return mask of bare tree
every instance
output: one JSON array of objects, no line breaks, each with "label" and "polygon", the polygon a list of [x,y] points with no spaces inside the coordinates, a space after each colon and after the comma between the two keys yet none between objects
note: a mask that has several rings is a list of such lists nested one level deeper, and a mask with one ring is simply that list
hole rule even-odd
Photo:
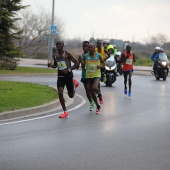
[{"label": "bare tree", "polygon": [[[20,37],[19,46],[21,46],[24,52],[24,57],[34,57],[39,58],[38,55],[47,55],[48,48],[47,41],[45,41],[45,37],[50,34],[51,17],[49,12],[45,10],[41,9],[38,14],[34,14],[30,9],[25,9],[27,10],[23,10],[19,15],[20,18],[21,16],[21,20],[20,21],[16,23],[19,29],[20,28],[22,31],[22,36]],[[58,33],[55,37],[55,38],[59,38],[62,37],[62,33],[64,32],[64,24],[62,20],[63,19],[56,18],[54,22],[55,26],[56,24],[58,28]]]},{"label": "bare tree", "polygon": [[145,39],[145,41],[147,45],[158,46],[163,46],[164,42],[165,44],[167,40],[167,36],[163,34],[160,33],[156,35],[153,35]]},{"label": "bare tree", "polygon": [[167,36],[163,34],[158,33],[160,34],[157,35],[157,39],[161,47],[167,42]]}]

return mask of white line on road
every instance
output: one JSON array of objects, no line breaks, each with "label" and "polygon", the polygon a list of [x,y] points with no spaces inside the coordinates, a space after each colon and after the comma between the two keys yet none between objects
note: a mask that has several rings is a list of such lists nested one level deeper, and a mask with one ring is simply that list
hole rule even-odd
[{"label": "white line on road", "polygon": [[[12,122],[0,123],[0,126],[14,124],[26,122],[31,121],[42,119],[50,117],[55,116],[62,113],[63,112],[59,112],[57,113],[48,115],[40,117],[28,119],[26,120],[14,121]],[[81,96],[77,94],[76,95],[81,98],[82,102],[73,108],[68,110],[68,111],[72,111],[77,109],[84,105],[86,103],[86,99]]]}]

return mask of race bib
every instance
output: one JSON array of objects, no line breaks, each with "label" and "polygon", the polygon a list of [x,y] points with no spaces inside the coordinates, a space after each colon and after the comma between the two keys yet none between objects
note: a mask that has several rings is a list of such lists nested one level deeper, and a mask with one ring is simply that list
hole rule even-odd
[{"label": "race bib", "polygon": [[59,61],[57,65],[59,70],[62,70],[67,69],[67,66],[65,61]]},{"label": "race bib", "polygon": [[97,65],[95,65],[89,64],[88,67],[88,71],[91,72],[96,72],[97,70]]},{"label": "race bib", "polygon": [[132,65],[132,59],[126,59],[126,64],[131,65]]}]

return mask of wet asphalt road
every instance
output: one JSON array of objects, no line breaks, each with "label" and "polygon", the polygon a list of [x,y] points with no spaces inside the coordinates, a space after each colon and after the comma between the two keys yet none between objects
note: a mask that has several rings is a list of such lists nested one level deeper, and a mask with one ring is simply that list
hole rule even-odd
[{"label": "wet asphalt road", "polygon": [[[95,113],[89,111],[89,104],[87,101],[82,107],[70,112],[70,117],[67,119],[59,119],[57,114],[52,116],[40,119],[33,119],[23,122],[0,124],[0,170],[170,170],[170,110],[170,93],[169,76],[166,81],[156,81],[154,77],[150,76],[140,76],[134,75],[132,79],[133,83],[131,98],[123,94],[123,77],[119,76],[113,87],[110,88],[101,83],[101,89],[106,101],[102,106],[101,115],[95,115]],[[56,82],[55,76],[41,77],[30,77],[15,76],[11,77],[1,77],[0,80],[12,80],[33,82],[55,86]],[[76,93],[86,98],[84,90],[81,83]],[[79,71],[75,71],[75,78],[80,79]]]}]

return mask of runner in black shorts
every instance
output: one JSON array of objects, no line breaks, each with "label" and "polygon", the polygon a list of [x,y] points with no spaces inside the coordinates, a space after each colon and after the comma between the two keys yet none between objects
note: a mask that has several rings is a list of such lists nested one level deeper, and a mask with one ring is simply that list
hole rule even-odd
[{"label": "runner in black shorts", "polygon": [[[56,44],[57,51],[53,56],[54,61],[54,65],[51,67],[56,68],[57,66],[58,70],[57,88],[58,89],[59,99],[64,112],[58,117],[61,118],[65,118],[69,116],[67,111],[66,109],[65,102],[63,94],[64,88],[66,86],[68,92],[68,96],[71,98],[73,98],[75,94],[75,87],[78,87],[79,84],[78,83],[74,78],[73,80],[73,74],[72,70],[79,67],[78,62],[73,56],[70,52],[63,50],[64,44],[64,42],[62,41],[57,41]],[[71,66],[71,62],[75,63]]]},{"label": "runner in black shorts", "polygon": [[71,71],[70,73],[69,73],[63,77],[58,77],[57,84],[57,88],[61,88],[60,87],[64,88],[66,86],[68,93],[74,93],[75,92],[74,89],[74,84],[69,82],[73,82],[73,75]]}]

